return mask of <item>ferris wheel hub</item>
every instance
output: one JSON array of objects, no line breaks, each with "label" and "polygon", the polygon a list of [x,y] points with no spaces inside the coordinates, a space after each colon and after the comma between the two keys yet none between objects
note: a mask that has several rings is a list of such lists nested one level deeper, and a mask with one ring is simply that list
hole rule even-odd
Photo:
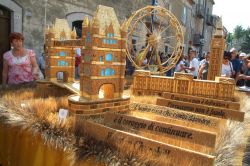
[{"label": "ferris wheel hub", "polygon": [[152,33],[154,34],[149,35],[148,40],[149,45],[153,46],[154,47],[159,45],[161,38],[162,37],[158,34],[156,33]]}]

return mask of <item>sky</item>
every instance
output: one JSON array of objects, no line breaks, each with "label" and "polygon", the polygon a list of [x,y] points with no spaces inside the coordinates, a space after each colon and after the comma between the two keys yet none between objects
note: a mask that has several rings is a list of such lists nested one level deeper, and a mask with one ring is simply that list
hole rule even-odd
[{"label": "sky", "polygon": [[250,27],[250,0],[213,0],[215,1],[215,5],[213,7],[213,14],[220,16],[222,16],[222,22],[224,26],[229,32],[233,32],[234,28],[238,25],[240,25],[245,29],[248,27]]}]

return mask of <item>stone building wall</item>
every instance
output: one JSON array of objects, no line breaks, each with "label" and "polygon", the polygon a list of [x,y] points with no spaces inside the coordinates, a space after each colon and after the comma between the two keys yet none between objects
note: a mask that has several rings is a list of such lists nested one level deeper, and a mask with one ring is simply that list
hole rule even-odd
[{"label": "stone building wall", "polygon": [[[46,25],[50,25],[54,22],[55,18],[64,18],[82,20],[84,19],[83,16],[86,15],[92,16],[98,5],[112,6],[114,8],[120,22],[121,23],[125,18],[130,16],[132,12],[144,6],[149,5],[151,1],[145,0],[85,0],[47,0],[47,6],[46,4],[46,0],[15,0],[15,2],[21,6],[23,10],[23,31],[25,39],[25,45],[26,47],[34,49],[37,55],[43,51],[44,35],[45,9],[46,5]],[[75,15],[71,18],[70,15]]]},{"label": "stone building wall", "polygon": [[[216,28],[215,29],[215,25],[213,25],[211,26],[206,23],[204,35],[205,43],[204,47],[204,51],[210,51],[211,48],[210,44],[211,45],[212,36]],[[208,20],[209,18],[207,17],[212,15],[214,2],[212,0],[208,0],[210,1],[207,1],[207,14],[206,16]],[[212,20],[212,23],[216,22],[214,21],[216,20]]]},{"label": "stone building wall", "polygon": [[[98,5],[102,5],[111,6],[114,8],[120,22],[121,23],[125,19],[132,15],[130,14],[140,8],[144,7],[151,4],[151,0],[0,0],[0,5],[1,5],[9,9],[12,13],[11,20],[12,24],[11,31],[19,31],[24,33],[25,39],[25,46],[28,48],[33,48],[37,55],[43,52],[44,35],[45,9],[46,7],[46,24],[51,25],[55,20],[55,18],[63,18],[67,19],[71,27],[73,21],[79,20],[83,20],[86,15],[91,17],[96,9]],[[158,0],[158,5],[168,8],[181,21],[183,13],[183,7],[186,6],[187,8],[187,17],[186,24],[182,24],[185,35],[185,41],[184,45],[186,48],[192,46],[188,44],[193,42],[193,33],[197,32],[201,33],[202,31],[203,19],[198,19],[195,15],[195,5],[200,1],[193,1],[193,5],[191,2],[182,0]],[[203,51],[210,51],[210,39],[212,35],[212,31],[213,27],[205,25],[204,31],[205,35],[205,44],[203,47]],[[210,9],[209,13],[212,13],[213,0],[208,0],[207,5]]]}]

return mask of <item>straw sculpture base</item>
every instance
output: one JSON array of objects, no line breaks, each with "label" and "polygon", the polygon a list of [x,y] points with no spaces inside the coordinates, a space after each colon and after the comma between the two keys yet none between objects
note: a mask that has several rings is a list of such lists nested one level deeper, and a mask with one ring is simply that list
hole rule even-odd
[{"label": "straw sculpture base", "polygon": [[[35,165],[38,166],[47,165],[45,166],[59,165],[63,166],[70,165],[74,166],[85,165],[161,165],[178,165],[173,163],[180,163],[186,165],[193,165],[192,161],[185,159],[185,156],[178,156],[166,158],[154,157],[152,153],[139,153],[137,148],[132,149],[122,144],[118,145],[111,142],[101,140],[91,134],[86,135],[84,127],[76,123],[76,116],[70,116],[65,121],[59,123],[58,114],[60,108],[68,109],[68,97],[72,93],[53,86],[49,86],[43,89],[31,88],[25,87],[5,90],[1,90],[0,95],[0,165],[27,166]],[[241,103],[241,111],[245,113],[245,117],[244,122],[239,122],[228,120],[224,120],[217,123],[216,119],[212,119],[217,126],[217,129],[213,128],[208,132],[216,133],[216,143],[214,148],[210,149],[202,145],[196,146],[192,142],[188,142],[182,139],[175,141],[173,139],[167,140],[168,136],[159,136],[157,139],[165,144],[178,146],[177,150],[184,146],[189,155],[188,149],[204,153],[204,156],[214,156],[214,165],[222,166],[227,165],[242,165],[243,157],[246,163],[249,157],[245,152],[250,130],[250,115],[249,111],[250,105],[250,98],[242,93],[238,93]],[[177,125],[190,127],[194,131],[198,131],[200,124],[164,116],[160,114],[156,114],[157,110],[164,109],[159,106],[155,106],[156,102],[156,97],[150,96],[139,97],[131,96],[130,112],[125,115],[118,115],[134,119],[141,118],[145,120],[153,120],[161,123],[164,121],[172,122]],[[139,139],[138,135],[148,138],[156,139],[155,135],[144,130],[139,130],[139,128],[131,128],[123,125],[118,128],[126,133],[134,135]],[[104,116],[89,118],[88,123],[103,125],[111,128],[118,124],[107,123],[108,118]],[[210,127],[204,125],[201,130],[207,131]],[[203,144],[202,139],[196,143]],[[188,143],[182,146],[185,142]],[[212,141],[209,145],[212,146]]]}]

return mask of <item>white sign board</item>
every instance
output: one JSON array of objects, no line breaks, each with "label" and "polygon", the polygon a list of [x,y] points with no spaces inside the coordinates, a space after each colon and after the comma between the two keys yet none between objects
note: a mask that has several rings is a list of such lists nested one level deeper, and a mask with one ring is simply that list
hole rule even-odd
[{"label": "white sign board", "polygon": [[62,123],[60,122],[65,121],[68,115],[68,110],[66,109],[59,109],[58,118],[59,116],[59,123]]}]

